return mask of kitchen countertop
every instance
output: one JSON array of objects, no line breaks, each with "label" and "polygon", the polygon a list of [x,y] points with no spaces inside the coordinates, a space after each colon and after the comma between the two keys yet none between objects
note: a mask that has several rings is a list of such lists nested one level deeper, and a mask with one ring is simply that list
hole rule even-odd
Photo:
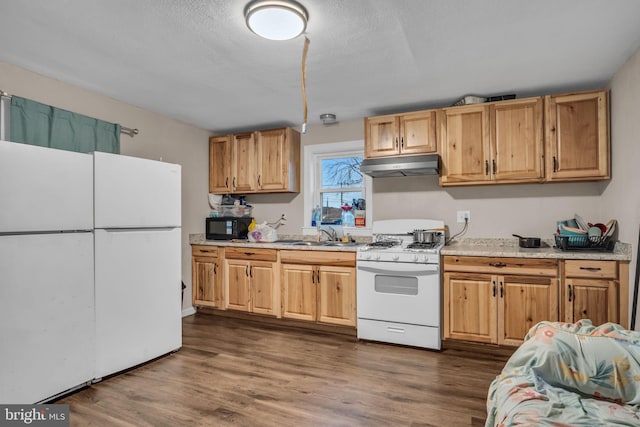
[{"label": "kitchen countertop", "polygon": [[572,259],[631,261],[632,248],[630,244],[617,242],[613,252],[567,251],[554,248],[554,239],[543,240],[544,247],[538,248],[519,248],[517,240],[510,238],[501,239],[499,238],[464,238],[458,239],[441,249],[441,255],[467,256],[508,257],[531,258]]},{"label": "kitchen countertop", "polygon": [[[258,242],[258,243],[246,241],[209,240],[204,239],[204,234],[189,234],[189,243],[192,245],[207,245],[225,247],[236,247],[259,248],[269,249],[290,250],[334,251],[349,252],[356,252],[357,248],[357,245],[345,246],[328,246],[320,245],[316,246],[294,245],[289,243],[267,242]],[[307,239],[297,238],[289,236],[282,236],[283,240],[309,240]]]},{"label": "kitchen countertop", "polygon": [[[632,256],[632,245],[625,243],[617,242],[613,252],[565,251],[555,248],[553,239],[543,240],[543,248],[519,248],[517,240],[510,238],[459,238],[441,249],[441,255],[465,256],[504,257],[529,258],[569,259],[602,260],[630,261]],[[274,242],[270,243],[254,243],[247,241],[206,240],[203,234],[189,234],[189,244],[234,247],[262,248],[286,250],[337,251],[346,252],[357,252],[357,246],[308,246]],[[282,236],[283,239],[292,240],[306,240],[299,236]]]}]

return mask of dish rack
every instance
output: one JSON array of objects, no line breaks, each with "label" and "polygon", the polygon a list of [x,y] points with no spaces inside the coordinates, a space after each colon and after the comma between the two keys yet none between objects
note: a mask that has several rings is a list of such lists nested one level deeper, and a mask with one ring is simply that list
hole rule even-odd
[{"label": "dish rack", "polygon": [[599,237],[584,235],[562,235],[554,234],[556,247],[564,251],[589,251],[612,252],[615,246],[616,241],[610,238],[612,236],[599,236]]}]

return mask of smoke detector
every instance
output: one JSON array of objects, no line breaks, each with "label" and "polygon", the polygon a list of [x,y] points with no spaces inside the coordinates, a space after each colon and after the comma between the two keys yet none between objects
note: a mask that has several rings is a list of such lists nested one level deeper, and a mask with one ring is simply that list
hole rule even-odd
[{"label": "smoke detector", "polygon": [[321,119],[324,125],[328,125],[337,123],[337,119],[335,114],[329,113],[325,113],[320,115],[320,119]]}]

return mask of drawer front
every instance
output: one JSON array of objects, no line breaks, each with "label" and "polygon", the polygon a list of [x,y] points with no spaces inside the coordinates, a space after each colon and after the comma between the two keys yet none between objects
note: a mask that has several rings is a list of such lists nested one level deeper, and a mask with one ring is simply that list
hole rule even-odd
[{"label": "drawer front", "polygon": [[229,259],[254,260],[267,261],[275,262],[277,259],[277,249],[257,249],[246,247],[225,247],[225,257]]},{"label": "drawer front", "polygon": [[514,258],[455,256],[444,256],[444,271],[497,274],[511,274],[556,277],[558,270],[558,260],[541,258]]},{"label": "drawer front", "polygon": [[214,246],[204,245],[192,245],[192,256],[218,257],[218,247]]},{"label": "drawer front", "polygon": [[602,278],[617,279],[617,261],[584,260],[564,260],[565,272],[565,277],[592,278]]},{"label": "drawer front", "polygon": [[329,265],[337,266],[354,267],[356,264],[356,252],[327,251],[305,250],[280,250],[280,260],[284,263]]}]

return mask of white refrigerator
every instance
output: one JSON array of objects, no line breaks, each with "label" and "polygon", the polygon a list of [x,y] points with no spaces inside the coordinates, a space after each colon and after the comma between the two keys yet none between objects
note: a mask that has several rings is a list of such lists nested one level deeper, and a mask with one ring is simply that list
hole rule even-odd
[{"label": "white refrigerator", "polygon": [[102,378],[179,349],[182,345],[181,314],[181,171],[180,165],[132,157],[96,152],[94,156],[94,193],[96,333],[96,378]]},{"label": "white refrigerator", "polygon": [[61,393],[85,384],[95,377],[94,270],[93,199],[93,157],[89,155],[10,142],[0,141],[0,404],[31,404],[41,402]]}]

